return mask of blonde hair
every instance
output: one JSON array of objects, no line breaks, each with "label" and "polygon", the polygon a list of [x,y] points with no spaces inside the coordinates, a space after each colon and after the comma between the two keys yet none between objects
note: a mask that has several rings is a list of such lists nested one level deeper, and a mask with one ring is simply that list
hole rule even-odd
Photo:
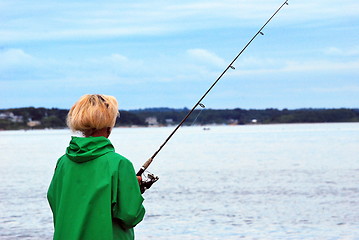
[{"label": "blonde hair", "polygon": [[79,131],[84,133],[90,130],[97,130],[102,129],[108,127],[115,127],[116,119],[119,114],[118,107],[118,103],[115,97],[106,95],[94,94],[88,94],[83,96],[73,105],[68,114],[67,119],[67,124],[69,128],[73,131]]}]

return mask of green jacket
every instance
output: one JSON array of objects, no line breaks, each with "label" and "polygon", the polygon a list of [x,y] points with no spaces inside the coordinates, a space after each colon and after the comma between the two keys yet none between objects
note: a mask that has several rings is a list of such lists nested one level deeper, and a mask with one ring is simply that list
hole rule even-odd
[{"label": "green jacket", "polygon": [[124,157],[114,152],[114,148],[109,139],[102,137],[73,137],[65,154],[58,160],[53,178],[48,190],[47,197],[53,214],[54,228],[54,240],[77,240],[81,239],[86,240],[134,239],[134,234],[133,227],[143,219],[145,210],[142,204],[143,199],[132,163]]}]

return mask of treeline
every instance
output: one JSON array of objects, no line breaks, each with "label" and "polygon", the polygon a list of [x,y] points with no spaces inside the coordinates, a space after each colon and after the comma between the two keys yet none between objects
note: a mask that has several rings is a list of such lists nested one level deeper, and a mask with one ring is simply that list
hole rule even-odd
[{"label": "treeline", "polygon": [[[301,109],[291,110],[285,109],[281,110],[275,109],[253,110],[248,110],[237,108],[235,109],[224,109],[220,110],[212,109],[203,109],[195,110],[186,121],[184,125],[233,124],[231,125],[244,124],[263,124],[286,123],[314,123],[337,122],[359,122],[359,109],[348,109],[344,108],[338,109]],[[28,107],[24,108],[4,109],[0,110],[0,129],[4,130],[38,128],[38,129],[49,128],[66,128],[66,118],[68,110],[64,109],[50,108],[52,109]],[[120,111],[120,117],[117,121],[116,126],[160,126],[175,125],[179,123],[190,110],[186,108],[182,109],[162,108],[152,108],[148,109],[144,109],[124,111]]]},{"label": "treeline", "polygon": [[[343,108],[339,109],[304,109],[290,110],[286,109],[280,110],[276,109],[254,110],[248,110],[237,108],[236,109],[214,110],[216,109],[195,110],[190,116],[186,122],[187,125],[195,124],[196,125],[221,124],[243,124],[258,123],[263,124],[286,123],[314,123],[337,122],[359,122],[359,109],[347,109]],[[184,109],[155,108],[151,109],[137,110],[131,111],[142,119],[148,118],[152,116],[156,116],[158,123],[166,125],[172,119],[175,124],[179,123],[189,111],[189,109]]]}]

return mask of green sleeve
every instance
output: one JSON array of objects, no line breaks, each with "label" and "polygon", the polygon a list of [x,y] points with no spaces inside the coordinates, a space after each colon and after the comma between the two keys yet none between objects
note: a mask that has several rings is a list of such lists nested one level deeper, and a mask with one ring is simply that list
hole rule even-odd
[{"label": "green sleeve", "polygon": [[112,202],[112,206],[113,218],[119,219],[121,226],[127,228],[131,228],[138,224],[144,218],[145,210],[142,204],[144,199],[141,194],[139,186],[134,169],[132,164],[128,159],[124,159],[119,163],[118,172],[118,176],[114,178],[116,182],[113,183],[113,192],[114,194]]},{"label": "green sleeve", "polygon": [[51,209],[53,213],[53,221],[55,225],[56,215],[57,211],[56,210],[57,203],[56,202],[56,190],[55,192],[56,186],[55,188],[56,180],[56,170],[59,163],[61,159],[61,158],[57,160],[56,166],[54,172],[54,174],[49,186],[47,193],[47,198]]}]

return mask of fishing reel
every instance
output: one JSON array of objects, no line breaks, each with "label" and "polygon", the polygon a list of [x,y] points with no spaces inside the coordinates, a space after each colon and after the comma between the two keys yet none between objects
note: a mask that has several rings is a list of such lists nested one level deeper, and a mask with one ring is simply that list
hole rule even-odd
[{"label": "fishing reel", "polygon": [[159,177],[149,172],[145,173],[144,172],[143,177],[140,186],[140,190],[142,194],[148,189],[157,181],[159,180]]}]

